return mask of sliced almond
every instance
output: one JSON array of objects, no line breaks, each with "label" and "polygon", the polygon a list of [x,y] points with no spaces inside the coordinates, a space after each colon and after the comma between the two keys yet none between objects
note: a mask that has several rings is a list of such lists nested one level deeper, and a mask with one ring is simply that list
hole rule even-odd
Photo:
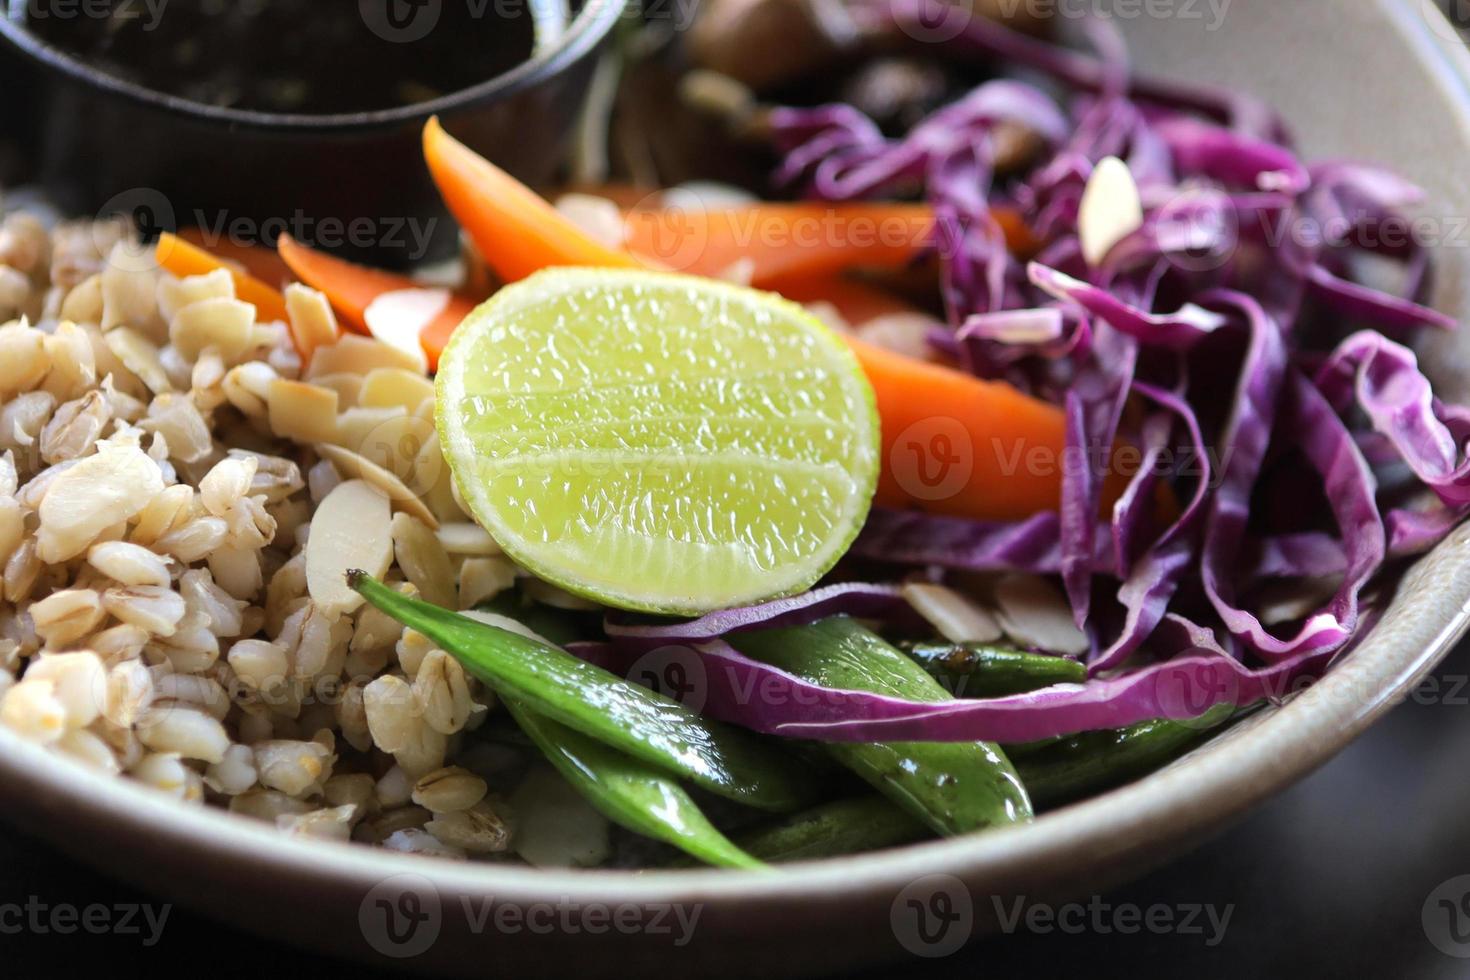
[{"label": "sliced almond", "polygon": [[419,371],[423,370],[422,351],[417,357],[396,347],[361,335],[345,333],[333,344],[318,347],[311,356],[305,377],[310,380],[320,375],[343,373],[365,375],[375,368],[392,367]]},{"label": "sliced almond", "polygon": [[170,339],[174,347],[189,361],[195,361],[204,349],[214,347],[223,359],[231,362],[240,357],[250,344],[257,311],[253,305],[235,299],[219,297],[198,301],[182,308],[174,315],[170,328]]},{"label": "sliced almond", "polygon": [[337,439],[338,395],[333,390],[311,384],[283,379],[275,379],[270,384],[268,399],[269,422],[273,432],[279,437],[303,443],[327,442]]},{"label": "sliced almond", "polygon": [[456,604],[455,573],[447,553],[431,528],[422,521],[406,513],[398,512],[392,519],[391,529],[396,559],[406,578],[416,586],[424,600],[445,608],[454,608]]},{"label": "sliced almond", "polygon": [[[548,766],[537,766],[528,773],[510,800],[511,811],[518,816],[518,830],[514,839],[515,850],[523,860],[536,867],[594,867],[604,861],[610,852],[609,823],[565,779]],[[430,823],[429,830],[434,833],[436,824]]]},{"label": "sliced almond", "polygon": [[437,438],[426,440],[413,464],[413,485],[420,488],[424,502],[441,522],[461,522],[468,516],[460,506],[453,488],[453,479],[443,458],[440,444]]},{"label": "sliced almond", "polygon": [[1116,157],[1109,156],[1099,161],[1088,180],[1079,205],[1078,232],[1083,257],[1090,266],[1097,267],[1117,243],[1141,227],[1144,216],[1138,187],[1126,163]]},{"label": "sliced almond", "polygon": [[434,398],[434,384],[421,373],[393,368],[380,368],[372,371],[362,379],[358,403],[364,408],[386,408],[399,407],[414,415],[425,400]]},{"label": "sliced almond", "polygon": [[608,198],[582,193],[569,193],[561,196],[555,202],[555,209],[590,237],[609,248],[618,249],[624,245],[625,229],[622,212],[614,202]]},{"label": "sliced almond", "polygon": [[892,313],[873,318],[856,327],[859,338],[865,342],[917,359],[928,360],[934,355],[928,339],[935,328],[943,325],[934,318],[922,313]]},{"label": "sliced almond", "polygon": [[1340,576],[1284,580],[1274,582],[1262,589],[1256,600],[1255,609],[1257,617],[1263,625],[1272,626],[1306,619],[1321,608],[1340,586]]},{"label": "sliced almond", "polygon": [[449,305],[451,294],[448,290],[440,288],[412,288],[387,292],[374,299],[364,312],[364,321],[374,338],[402,352],[413,359],[420,373],[427,371],[428,365],[420,339],[424,331]]},{"label": "sliced almond", "polygon": [[1070,607],[1061,592],[1042,578],[1031,575],[1014,574],[1003,577],[995,586],[995,595],[1001,627],[1010,638],[1025,646],[1058,654],[1079,655],[1088,651],[1089,645],[1087,638],[1075,624]]},{"label": "sliced almond", "polygon": [[338,393],[338,409],[345,410],[358,406],[364,379],[362,375],[346,373],[333,373],[314,376],[310,379],[310,384],[332,389]]},{"label": "sliced almond", "polygon": [[499,556],[504,552],[490,534],[479,525],[468,522],[454,522],[441,524],[438,529],[438,536],[445,549],[452,554],[476,556]]},{"label": "sliced almond", "polygon": [[525,586],[526,594],[535,600],[551,607],[571,611],[600,611],[603,607],[596,603],[583,598],[542,580],[531,578],[526,580]]},{"label": "sliced almond", "polygon": [[171,321],[179,311],[188,306],[209,299],[236,299],[233,277],[226,268],[218,268],[206,274],[191,276],[180,279],[164,275],[159,281],[157,289],[157,299],[161,314]]},{"label": "sliced almond", "polygon": [[[387,442],[395,442],[400,429],[394,423],[407,418],[406,412],[400,407],[384,408],[366,408],[359,406],[341,411],[336,422],[336,435],[330,441],[359,454],[366,454],[365,444],[379,450]],[[395,459],[394,472],[406,472],[412,458],[403,461],[401,467]],[[390,458],[398,456],[401,451],[395,443],[387,454]],[[422,443],[416,442],[413,447],[415,453]],[[419,428],[415,427],[411,432],[419,434]]]},{"label": "sliced almond", "polygon": [[106,345],[128,371],[135,375],[155,394],[171,391],[173,387],[160,359],[158,348],[142,335],[127,327],[119,327],[108,332],[104,336]]},{"label": "sliced almond", "polygon": [[287,286],[284,292],[290,331],[294,342],[302,357],[309,359],[317,348],[336,342],[341,333],[335,314],[325,296],[319,291],[298,283],[294,283]]},{"label": "sliced almond", "polygon": [[344,479],[359,479],[367,481],[387,495],[392,505],[415,517],[433,529],[439,529],[439,521],[419,497],[402,482],[396,475],[373,462],[340,446],[324,443],[315,447],[318,454],[330,462]]},{"label": "sliced almond", "polygon": [[953,589],[933,583],[907,583],[902,588],[903,595],[918,613],[926,620],[946,639],[954,643],[973,642],[988,642],[1001,638],[1001,630],[994,616],[987,610]]},{"label": "sliced almond", "polygon": [[346,574],[351,569],[361,569],[376,577],[383,576],[392,563],[391,511],[387,495],[365,480],[348,480],[333,489],[322,502],[315,513],[305,551],[306,579],[312,601],[329,617],[351,612],[363,602],[362,597],[347,585]]}]

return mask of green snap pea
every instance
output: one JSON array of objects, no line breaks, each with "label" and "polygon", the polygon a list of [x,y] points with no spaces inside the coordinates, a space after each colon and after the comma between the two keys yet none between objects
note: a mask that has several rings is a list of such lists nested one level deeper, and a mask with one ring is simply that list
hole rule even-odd
[{"label": "green snap pea", "polygon": [[1086,668],[1080,662],[1059,656],[1030,652],[983,643],[916,643],[905,647],[905,651],[956,698],[988,698],[1023,693],[1061,683],[1083,683],[1086,679]]},{"label": "green snap pea", "polygon": [[1231,717],[1235,706],[1222,703],[1189,722],[1157,719],[1118,729],[1080,733],[1017,759],[1016,768],[1036,804],[1045,807],[1057,806],[1137,778],[1165,764]]},{"label": "green snap pea", "polygon": [[[978,742],[821,743],[825,752],[938,833],[948,835],[1023,821],[1033,814],[1028,796],[1012,765],[997,745]],[[870,691],[920,701],[941,701],[951,697],[924,669],[881,638],[848,617],[835,617],[805,626],[737,634],[729,640],[743,652],[817,684],[833,688]]]},{"label": "green snap pea", "polygon": [[358,570],[348,573],[349,584],[377,608],[425,636],[461,662],[466,669],[506,697],[521,701],[528,709],[723,797],[760,809],[787,813],[818,801],[820,783],[812,769],[749,732],[703,718],[680,703],[581,660],[557,648],[402,595]]},{"label": "green snap pea", "polygon": [[737,835],[736,839],[744,851],[766,861],[781,862],[834,857],[897,846],[930,837],[932,833],[925,824],[881,795],[833,801],[789,816],[774,824]]},{"label": "green snap pea", "polygon": [[552,764],[604,816],[627,829],[672,845],[709,865],[732,868],[761,868],[764,863],[734,844],[710,823],[693,799],[677,782],[655,767],[609,747],[581,733],[532,712],[513,699],[503,701],[512,716]]}]

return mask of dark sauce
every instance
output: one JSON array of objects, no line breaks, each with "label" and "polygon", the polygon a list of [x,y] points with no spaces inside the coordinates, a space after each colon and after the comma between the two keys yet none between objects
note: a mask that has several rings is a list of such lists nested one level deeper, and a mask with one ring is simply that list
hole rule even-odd
[{"label": "dark sauce", "polygon": [[326,114],[386,109],[426,101],[487,80],[520,64],[558,33],[561,20],[543,0],[88,0],[71,4],[54,0],[11,0],[11,17],[19,15],[28,30],[50,44],[113,75],[164,92],[213,106],[274,112]]}]

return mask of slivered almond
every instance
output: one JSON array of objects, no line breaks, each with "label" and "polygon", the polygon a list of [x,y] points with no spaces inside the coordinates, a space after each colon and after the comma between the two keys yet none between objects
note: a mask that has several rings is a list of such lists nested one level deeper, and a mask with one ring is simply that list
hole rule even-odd
[{"label": "slivered almond", "polygon": [[411,414],[415,414],[426,399],[434,398],[434,384],[423,374],[395,368],[380,368],[372,371],[363,378],[359,398],[360,406],[367,408],[387,408],[400,407]]},{"label": "slivered almond", "polygon": [[972,642],[988,642],[1001,638],[1001,630],[992,614],[963,595],[945,586],[929,583],[907,583],[902,588],[903,594],[916,611],[948,640],[955,643]]},{"label": "slivered almond", "polygon": [[374,299],[364,312],[364,322],[375,338],[413,358],[420,372],[426,372],[428,365],[420,339],[423,332],[449,305],[451,295],[448,290],[440,288],[425,289],[413,288],[387,292]]},{"label": "slivered almond", "polygon": [[309,359],[317,348],[334,343],[342,333],[330,304],[321,292],[298,283],[291,283],[284,292],[290,331],[295,345],[303,357]]},{"label": "slivered almond", "polygon": [[194,361],[205,348],[214,347],[225,361],[231,362],[240,357],[250,344],[257,311],[253,305],[231,298],[218,297],[198,301],[182,308],[175,314],[170,327],[170,338],[173,345],[188,361]]},{"label": "slivered almond", "polygon": [[342,477],[349,480],[358,479],[365,480],[386,494],[392,505],[424,522],[431,529],[439,529],[439,521],[418,496],[391,472],[358,454],[337,445],[323,443],[314,447],[320,456],[332,463]]},{"label": "slivered almond", "polygon": [[365,375],[371,370],[381,367],[395,367],[410,370],[423,371],[422,352],[418,357],[378,340],[349,333],[339,337],[336,343],[319,347],[313,352],[305,375],[308,381],[322,374],[352,374]]},{"label": "slivered almond", "polygon": [[338,396],[334,390],[306,383],[283,379],[275,379],[270,384],[268,399],[269,423],[276,436],[304,443],[328,442],[337,438]]},{"label": "slivered almond", "polygon": [[1088,639],[1076,625],[1065,597],[1052,585],[1039,577],[1031,575],[1013,574],[1005,577],[996,584],[995,595],[1001,627],[1010,638],[1028,647],[1060,654],[1079,655],[1088,651]]},{"label": "slivered almond", "polygon": [[381,490],[364,480],[349,480],[336,487],[320,504],[313,518],[305,552],[306,577],[311,600],[330,617],[354,611],[364,600],[346,582],[346,572],[352,569],[361,569],[376,577],[384,575],[392,563],[391,511],[388,498]]},{"label": "slivered almond", "polygon": [[1084,259],[1091,266],[1097,267],[1117,243],[1141,227],[1143,223],[1143,212],[1138,188],[1126,163],[1112,156],[1099,160],[1088,181],[1079,204],[1078,233]]}]

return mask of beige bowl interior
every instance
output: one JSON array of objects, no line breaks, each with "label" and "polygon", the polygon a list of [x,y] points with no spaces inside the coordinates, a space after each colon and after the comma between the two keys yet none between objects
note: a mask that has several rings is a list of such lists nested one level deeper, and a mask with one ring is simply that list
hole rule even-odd
[{"label": "beige bowl interior", "polygon": [[[1464,527],[1412,569],[1375,632],[1323,682],[1280,709],[1262,713],[1168,769],[1124,788],[1015,829],[761,875],[723,872],[563,873],[429,861],[351,846],[288,840],[263,826],[224,813],[185,808],[121,780],[105,780],[16,741],[0,729],[0,784],[6,817],[76,856],[155,892],[273,937],[359,957],[373,957],[383,938],[372,917],[375,899],[415,893],[432,913],[433,942],[400,966],[458,975],[553,974],[616,975],[660,965],[724,975],[826,973],[903,956],[889,915],[896,896],[909,883],[936,872],[958,877],[972,894],[977,932],[991,925],[992,895],[1036,900],[1087,893],[1159,864],[1324,762],[1403,696],[1463,632],[1470,612],[1470,527]],[[1247,88],[1279,105],[1312,157],[1347,155],[1392,165],[1431,192],[1422,214],[1449,227],[1470,208],[1470,59],[1421,0],[1233,0],[1214,27],[1213,4],[1179,2],[1174,18],[1124,21],[1141,68]],[[487,902],[575,906],[680,903],[699,915],[691,943],[676,948],[672,936],[649,929],[572,932],[498,931],[477,918]],[[1470,232],[1437,256],[1437,306],[1470,321]],[[1435,342],[1429,360],[1443,385],[1463,393],[1470,387],[1470,343],[1462,334]]]}]

